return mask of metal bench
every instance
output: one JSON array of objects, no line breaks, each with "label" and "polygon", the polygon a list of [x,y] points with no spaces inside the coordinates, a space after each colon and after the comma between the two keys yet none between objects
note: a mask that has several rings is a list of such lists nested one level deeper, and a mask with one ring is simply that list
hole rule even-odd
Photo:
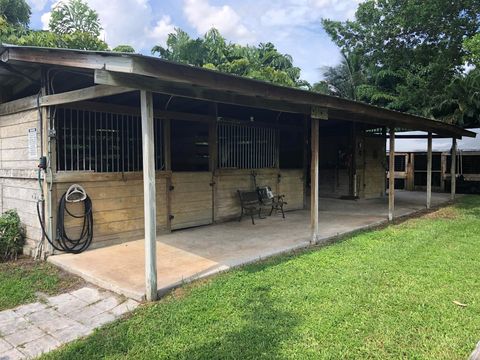
[{"label": "metal bench", "polygon": [[261,205],[271,208],[269,216],[271,216],[274,210],[277,212],[281,211],[283,219],[285,216],[283,207],[288,203],[283,199],[285,199],[285,195],[274,195],[270,187],[268,186],[261,187],[257,187],[257,191],[260,201]]},{"label": "metal bench", "polygon": [[254,219],[254,215],[258,214],[259,218],[262,219],[261,215],[262,205],[257,191],[246,191],[236,190],[239,196],[241,207],[241,214],[239,220],[240,222],[244,215],[251,216],[252,224],[255,225]]}]

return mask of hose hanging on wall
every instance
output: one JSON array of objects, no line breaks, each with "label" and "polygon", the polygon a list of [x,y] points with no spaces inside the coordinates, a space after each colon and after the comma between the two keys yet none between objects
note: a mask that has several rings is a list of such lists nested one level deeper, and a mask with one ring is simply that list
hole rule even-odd
[{"label": "hose hanging on wall", "polygon": [[[57,229],[56,242],[52,241],[48,236],[44,228],[44,223],[40,211],[40,202],[37,203],[37,213],[39,217],[42,229],[47,240],[55,250],[70,253],[77,254],[86,250],[91,244],[93,237],[93,220],[92,201],[83,188],[79,185],[75,184],[70,187],[65,194],[63,194],[60,200],[57,215]],[[65,227],[65,216],[66,214],[72,218],[83,219],[83,223],[81,232],[79,238],[70,238],[67,233]],[[77,215],[68,210],[68,203],[79,203],[83,203],[83,214]]]}]

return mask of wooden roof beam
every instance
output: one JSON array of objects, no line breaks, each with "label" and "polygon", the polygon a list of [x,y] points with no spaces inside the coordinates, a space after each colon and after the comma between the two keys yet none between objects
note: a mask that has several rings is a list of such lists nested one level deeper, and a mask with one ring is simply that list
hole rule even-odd
[{"label": "wooden roof beam", "polygon": [[115,95],[128,92],[135,91],[134,89],[120,87],[116,87],[104,85],[97,85],[90,87],[81,89],[52,95],[42,96],[40,98],[36,95],[0,104],[0,116],[19,112],[34,109],[40,106],[41,107],[58,105],[72,103],[97,98]]},{"label": "wooden roof beam", "polygon": [[150,77],[119,73],[102,70],[95,70],[94,83],[99,84],[142,89],[154,92],[194,99],[198,99],[233,105],[237,105],[255,108],[263,108],[278,111],[293,113],[310,114],[311,107],[307,105],[292,104],[285,101],[277,101],[256,97],[245,96],[230,92],[207,89],[201,87],[161,80]]}]

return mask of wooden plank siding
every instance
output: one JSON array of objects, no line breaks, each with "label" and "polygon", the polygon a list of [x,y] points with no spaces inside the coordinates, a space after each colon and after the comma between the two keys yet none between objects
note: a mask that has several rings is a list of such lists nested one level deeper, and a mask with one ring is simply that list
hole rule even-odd
[{"label": "wooden plank siding", "polygon": [[367,198],[365,199],[380,197],[384,196],[386,189],[386,142],[384,138],[380,137],[365,137],[364,164],[364,170],[365,174],[363,180],[363,192],[362,197]]},{"label": "wooden plank siding", "polygon": [[[90,181],[79,182],[84,188],[92,200],[94,224],[94,240],[95,246],[124,241],[143,238],[144,223],[143,180],[113,181],[103,181],[95,180],[95,173]],[[167,229],[167,211],[166,186],[167,182],[165,178],[156,178],[156,187],[157,231],[165,233]],[[67,232],[73,236],[81,230],[81,220],[65,216]],[[56,183],[54,187],[54,192],[57,199],[61,198],[71,183]],[[69,204],[70,211],[81,213],[82,204]]]},{"label": "wooden plank siding", "polygon": [[[237,190],[252,190],[255,188],[252,170],[246,169],[242,170],[217,170],[214,176],[216,190],[215,212],[216,216],[215,221],[218,222],[235,219],[240,216],[240,205],[238,197]],[[303,209],[304,185],[302,169],[290,169],[286,170],[270,169],[255,169],[257,186],[270,186],[275,194],[284,194],[285,198],[288,203],[285,207],[285,211]]]},{"label": "wooden plank siding", "polygon": [[34,249],[36,245],[41,238],[41,233],[40,224],[37,216],[36,205],[40,195],[37,173],[38,160],[28,160],[28,129],[33,128],[37,128],[37,152],[40,157],[40,130],[38,127],[38,110],[32,110],[24,111],[13,114],[0,116],[0,212],[4,212],[11,209],[16,209],[26,230],[26,244],[24,252],[29,255]]},{"label": "wooden plank siding", "polygon": [[171,200],[171,213],[172,217],[171,224],[172,229],[178,229],[191,227],[210,224],[213,222],[212,215],[212,198],[213,194],[211,185],[212,181],[212,172],[173,172],[172,177],[172,185],[173,189],[170,192]]}]

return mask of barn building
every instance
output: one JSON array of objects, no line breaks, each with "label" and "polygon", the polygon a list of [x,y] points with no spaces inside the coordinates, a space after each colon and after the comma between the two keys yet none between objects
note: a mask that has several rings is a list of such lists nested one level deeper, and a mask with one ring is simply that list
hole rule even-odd
[{"label": "barn building", "polygon": [[[60,253],[46,239],[55,245],[62,234],[69,234],[70,241],[92,230],[92,241],[88,252],[51,256],[52,261],[73,271],[84,255],[92,257],[80,273],[90,280],[96,276],[100,285],[109,285],[124,293],[146,294],[147,299],[155,299],[160,288],[168,288],[190,276],[205,275],[224,268],[219,259],[236,251],[240,253],[290,238],[293,230],[302,243],[322,241],[318,202],[347,201],[385,198],[389,220],[395,217],[395,191],[391,185],[386,197],[387,138],[394,153],[395,129],[425,131],[431,136],[441,136],[454,140],[476,135],[472,132],[437,121],[325,95],[276,85],[140,55],[2,45],[0,49],[0,210],[17,209],[27,230],[26,253],[48,256]],[[168,234],[178,230],[228,222],[239,218],[241,211],[238,191],[254,191],[259,186],[269,186],[274,194],[284,194],[286,219],[261,232],[268,219],[252,225],[247,220],[222,229],[221,225],[207,227],[206,233],[203,244],[191,229],[184,233],[187,240],[162,245],[156,238],[175,239]],[[62,199],[72,184],[82,185],[91,200],[93,223],[87,232],[82,218],[63,216]],[[185,275],[180,270],[186,263],[171,265],[169,274],[182,275],[159,285],[167,276],[158,269],[162,262],[169,262],[169,251],[190,251],[196,245],[196,259],[205,265]],[[280,250],[268,248],[237,257],[231,264],[239,264]],[[243,226],[234,241],[226,242],[232,226]],[[134,239],[144,256],[124,260],[135,251]],[[119,282],[130,280],[137,290],[128,292]],[[72,203],[69,212],[80,214],[83,205]],[[427,207],[432,203],[430,186],[427,192]],[[119,258],[123,268],[113,266]],[[339,211],[330,222],[342,217]],[[217,247],[210,245],[216,235]],[[88,271],[104,271],[101,276]],[[341,220],[343,226],[353,220]],[[332,235],[340,232],[332,228]]]}]

